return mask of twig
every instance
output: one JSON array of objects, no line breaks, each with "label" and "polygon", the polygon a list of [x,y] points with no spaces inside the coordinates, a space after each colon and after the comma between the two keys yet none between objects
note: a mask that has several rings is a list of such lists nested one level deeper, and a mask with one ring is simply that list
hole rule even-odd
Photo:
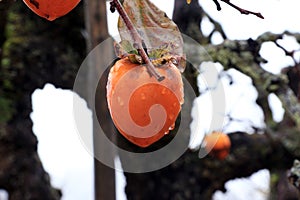
[{"label": "twig", "polygon": [[[243,9],[244,8],[241,8],[238,6],[230,2],[230,0],[219,0],[221,1],[225,2],[225,3],[239,11],[240,11],[241,14],[245,14],[246,15],[251,14],[256,16],[262,19],[264,19],[264,18],[260,12],[255,12]],[[213,1],[216,5],[217,6],[217,10],[220,11],[221,9],[221,7],[218,1],[218,0],[213,0]]]},{"label": "twig", "polygon": [[217,0],[213,0],[216,5],[218,11],[222,10],[221,9],[221,7],[218,1]]},{"label": "twig", "polygon": [[295,51],[289,51],[287,50],[277,42],[277,40],[274,42],[277,47],[284,51],[285,55],[291,57],[295,64],[296,66],[298,64],[295,58],[294,59],[294,55]]},{"label": "twig", "polygon": [[[223,30],[221,25],[211,17],[207,14],[205,12],[205,15],[214,26],[214,28],[211,32],[208,37],[210,40],[211,41],[212,36],[216,31],[220,33],[223,39],[223,40],[227,39],[227,37],[224,31]],[[215,1],[217,0],[213,0]]]},{"label": "twig", "polygon": [[120,15],[129,31],[131,35],[131,36],[135,43],[134,46],[136,46],[139,53],[143,60],[146,64],[146,67],[150,75],[155,77],[158,81],[160,81],[164,80],[165,77],[160,75],[156,70],[149,58],[143,47],[143,41],[141,37],[134,26],[123,7],[120,2],[119,0],[113,0],[109,3],[111,4],[111,9],[112,13],[116,8]]},{"label": "twig", "polygon": [[295,50],[289,51],[284,48],[284,47],[279,44],[277,40],[274,41],[274,42],[277,47],[284,51],[285,55],[291,57],[295,65],[294,66],[296,71],[299,76],[300,76],[300,67],[299,62],[295,59],[294,55],[296,51],[300,51],[299,50]]}]

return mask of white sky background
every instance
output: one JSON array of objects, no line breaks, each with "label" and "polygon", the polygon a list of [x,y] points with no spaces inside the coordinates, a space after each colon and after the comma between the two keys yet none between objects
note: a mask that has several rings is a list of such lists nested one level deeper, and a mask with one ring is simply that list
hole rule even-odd
[{"label": "white sky background", "polygon": [[[34,123],[33,129],[39,140],[38,151],[46,170],[50,173],[52,184],[57,187],[62,189],[64,194],[63,200],[93,200],[93,167],[92,158],[87,152],[81,144],[76,132],[74,125],[72,113],[72,107],[73,93],[67,90],[62,90],[54,88],[50,83],[42,90],[36,90],[32,97],[33,103],[33,112],[31,116]],[[255,38],[266,31],[271,31],[277,33],[281,33],[286,30],[294,32],[300,32],[300,28],[299,21],[300,17],[299,6],[299,0],[236,0],[231,2],[238,4],[240,7],[254,11],[260,11],[266,19],[263,20],[251,15],[242,15],[237,11],[220,1],[222,11],[217,11],[212,0],[200,0],[201,5],[213,18],[221,23],[229,39],[242,39]],[[246,106],[253,112],[255,117],[250,118],[256,125],[263,126],[261,113],[257,115],[254,114],[260,112],[256,105],[250,102],[256,98],[256,92],[251,86],[251,81],[235,71],[229,72],[234,75],[237,84],[230,89],[226,90],[226,97],[233,102],[237,102],[235,106],[229,106],[226,111],[231,111],[232,115],[243,118],[239,109]],[[279,73],[281,68],[292,63],[290,59],[285,57],[282,50],[274,48],[273,43],[266,43],[261,51],[261,55],[271,61],[263,67],[273,73]],[[166,12],[169,17],[172,17],[174,0],[152,0],[156,5]],[[215,199],[229,199],[244,200],[244,198],[236,198],[236,186],[232,186],[231,182],[225,186],[231,191],[225,196],[221,193],[216,193]],[[116,24],[118,13],[108,13],[108,18],[109,30],[112,36],[117,34]],[[278,122],[282,115],[281,105],[275,95],[271,95],[269,98],[276,113],[275,117]],[[199,113],[203,113],[204,103],[208,97],[204,96],[195,100],[197,106],[193,109],[198,109]],[[299,45],[291,38],[286,37],[285,42],[287,48],[294,49],[300,49]],[[91,114],[86,108],[86,103],[79,99],[77,100],[82,102],[83,113],[83,117],[90,119]],[[198,136],[200,141],[208,127],[201,126]],[[122,187],[118,187],[118,200],[125,199]],[[268,180],[268,175],[264,170],[260,176],[264,180]],[[118,173],[117,180],[121,181],[123,186],[125,184],[124,179]],[[246,186],[238,182],[238,184],[252,189],[253,181]],[[87,123],[87,131],[91,131],[91,121]],[[237,124],[233,127],[241,129],[246,127]],[[206,22],[203,26],[209,29],[210,25]],[[205,119],[200,115],[195,121]],[[228,82],[225,77],[222,81],[226,85]],[[241,91],[235,97],[236,91]],[[245,91],[251,95],[247,97]],[[215,42],[219,42],[217,36]],[[229,126],[228,131],[233,130]]]},{"label": "white sky background", "polygon": [[43,90],[37,89],[32,96],[33,111],[30,118],[34,121],[33,130],[38,138],[38,152],[46,171],[50,172],[51,182],[55,188],[62,188],[63,195],[62,200],[93,199],[93,164],[92,157],[84,147],[81,142],[78,136],[75,121],[73,115],[73,95],[74,95],[81,111],[82,120],[88,120],[85,124],[87,133],[92,134],[92,128],[91,113],[88,109],[85,101],[69,90],[56,89],[52,84],[46,84]]}]

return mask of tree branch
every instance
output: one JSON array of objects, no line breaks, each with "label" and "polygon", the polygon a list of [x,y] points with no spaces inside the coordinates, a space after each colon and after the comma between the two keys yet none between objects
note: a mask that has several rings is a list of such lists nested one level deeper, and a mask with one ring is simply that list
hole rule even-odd
[{"label": "tree branch", "polygon": [[[239,11],[240,11],[241,14],[245,14],[246,15],[251,14],[256,16],[262,19],[264,19],[264,18],[260,12],[255,12],[244,9],[230,2],[230,0],[219,0],[221,1],[225,2],[225,3]],[[213,0],[213,1],[216,5],[217,6],[217,10],[220,11],[221,9],[221,7],[218,1],[218,0]]]},{"label": "tree branch", "polygon": [[[127,184],[125,189],[128,199],[141,199],[145,200],[154,199],[175,199],[179,197],[181,199],[210,199],[216,190],[224,190],[224,183],[229,180],[240,177],[246,177],[261,169],[278,170],[290,167],[294,159],[278,141],[270,140],[266,134],[249,134],[241,132],[237,132],[229,134],[232,146],[230,154],[225,160],[219,160],[208,155],[200,160],[196,151],[188,150],[178,160],[166,167],[157,171],[137,174],[131,173],[125,173]],[[140,182],[146,182],[151,187],[144,187]],[[126,160],[127,162],[134,161],[131,157],[132,160]]]},{"label": "tree branch", "polygon": [[221,7],[218,1],[217,0],[213,0],[213,1],[216,5],[218,11],[222,10],[221,9]]},{"label": "tree branch", "polygon": [[298,64],[295,58],[294,59],[294,55],[295,51],[293,50],[294,51],[289,51],[287,50],[276,41],[274,41],[275,45],[279,48],[284,51],[285,55],[291,57],[296,66],[296,64]]}]

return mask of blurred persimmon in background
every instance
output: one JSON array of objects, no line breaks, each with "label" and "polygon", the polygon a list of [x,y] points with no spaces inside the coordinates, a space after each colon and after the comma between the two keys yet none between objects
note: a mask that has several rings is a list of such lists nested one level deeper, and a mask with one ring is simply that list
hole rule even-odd
[{"label": "blurred persimmon in background", "polygon": [[50,21],[52,21],[60,17],[65,15],[77,6],[76,5],[81,1],[79,0],[23,0],[26,5],[35,13],[41,17],[42,17]]},{"label": "blurred persimmon in background", "polygon": [[207,152],[212,156],[217,158],[221,160],[225,159],[228,155],[230,150],[231,144],[230,137],[229,139],[228,135],[222,132],[218,131],[215,131],[205,136],[204,141],[204,145]]}]

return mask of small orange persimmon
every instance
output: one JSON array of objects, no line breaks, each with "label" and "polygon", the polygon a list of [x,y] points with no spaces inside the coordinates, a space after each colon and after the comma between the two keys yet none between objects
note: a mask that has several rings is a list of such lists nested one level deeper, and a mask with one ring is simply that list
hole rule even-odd
[{"label": "small orange persimmon", "polygon": [[221,133],[223,132],[212,132],[212,133],[205,136],[204,140],[205,144],[204,143],[206,151],[211,155],[221,160],[225,159],[229,153],[231,145],[231,143],[230,139],[227,134]]},{"label": "small orange persimmon", "polygon": [[183,102],[183,85],[180,72],[175,65],[169,63],[155,68],[165,79],[159,82],[152,76],[150,76],[145,66],[133,63],[127,58],[122,58],[114,64],[110,71],[107,86],[107,98],[110,114],[115,125],[121,134],[131,142],[141,147],[146,147],[157,141],[174,128],[175,121],[181,109],[181,105]]},{"label": "small orange persimmon", "polygon": [[23,0],[26,5],[35,13],[41,17],[42,17],[50,21],[52,21],[59,17],[66,15],[69,12],[81,1],[79,0]]}]

